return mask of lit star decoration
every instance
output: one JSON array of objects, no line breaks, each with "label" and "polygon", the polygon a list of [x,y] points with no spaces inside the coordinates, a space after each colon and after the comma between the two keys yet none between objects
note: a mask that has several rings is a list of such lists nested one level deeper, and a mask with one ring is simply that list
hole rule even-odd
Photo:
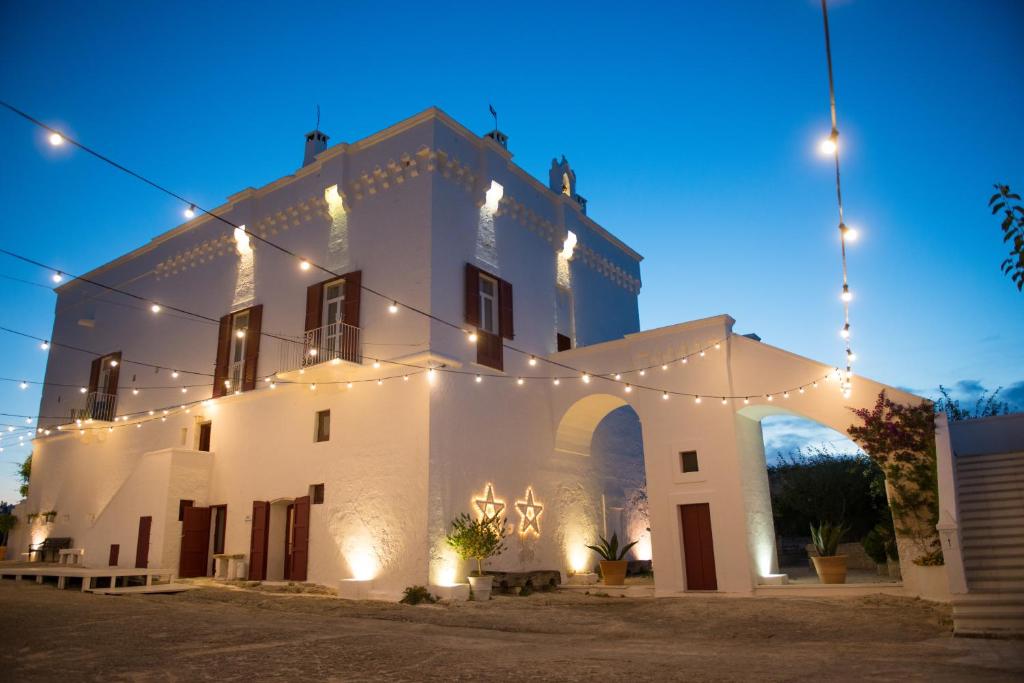
[{"label": "lit star decoration", "polygon": [[479,510],[482,519],[495,519],[506,507],[504,502],[499,499],[495,499],[492,484],[488,483],[486,486],[485,493],[482,497],[476,498],[473,502]]},{"label": "lit star decoration", "polygon": [[527,487],[525,500],[516,501],[515,505],[521,517],[519,532],[522,535],[527,535],[532,531],[540,536],[539,518],[543,511],[543,506],[535,503],[532,487]]}]

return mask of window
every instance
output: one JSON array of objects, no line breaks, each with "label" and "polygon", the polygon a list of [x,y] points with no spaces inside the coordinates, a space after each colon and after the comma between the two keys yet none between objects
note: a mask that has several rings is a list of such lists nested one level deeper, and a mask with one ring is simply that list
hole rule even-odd
[{"label": "window", "polygon": [[330,410],[323,410],[316,413],[316,419],[315,442],[325,442],[330,440]]},{"label": "window", "polygon": [[568,287],[556,286],[556,333],[559,339],[559,344],[562,344],[560,337],[564,337],[569,341],[568,345],[563,349],[560,345],[558,350],[566,350],[572,347],[572,341],[575,336],[574,303],[572,291]]},{"label": "window", "polygon": [[240,389],[243,383],[248,336],[249,314],[247,310],[234,315],[232,322],[231,346],[229,356],[229,366],[228,379],[232,388]]},{"label": "window", "polygon": [[496,280],[486,275],[481,274],[479,280],[480,316],[480,329],[492,334],[496,334],[498,330],[497,309],[497,303],[498,289]]},{"label": "window", "polygon": [[226,517],[227,505],[212,506],[213,520],[213,537],[212,550],[213,554],[223,554],[225,546],[226,524]]},{"label": "window", "polygon": [[324,483],[310,485],[309,490],[309,496],[312,504],[323,504],[324,500]]},{"label": "window", "polygon": [[211,442],[212,422],[207,421],[200,424],[198,437],[197,450],[208,452],[211,450]]},{"label": "window", "polygon": [[115,352],[95,359],[92,363],[85,409],[81,412],[85,415],[75,415],[104,421],[111,421],[115,417],[121,356],[121,352]]},{"label": "window", "polygon": [[185,500],[183,499],[179,501],[178,521],[184,521],[184,512],[185,508],[193,506],[194,502],[193,500]]},{"label": "window", "polygon": [[561,352],[562,351],[570,350],[572,347],[572,343],[570,337],[567,336],[560,333],[559,332],[556,336],[557,351]]},{"label": "window", "polygon": [[685,451],[680,453],[680,459],[681,469],[683,473],[690,473],[699,471],[697,452],[695,451]]},{"label": "window", "polygon": [[307,289],[306,301],[305,338],[306,349],[303,364],[309,366],[339,358],[350,362],[361,363],[359,340],[361,285],[361,271],[353,271],[336,278],[311,285]]}]

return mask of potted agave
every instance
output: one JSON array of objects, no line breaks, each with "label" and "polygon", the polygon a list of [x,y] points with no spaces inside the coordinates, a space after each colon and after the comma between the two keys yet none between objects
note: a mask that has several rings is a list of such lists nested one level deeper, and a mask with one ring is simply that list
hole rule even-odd
[{"label": "potted agave", "polygon": [[838,545],[843,535],[848,531],[848,527],[844,525],[837,525],[822,521],[817,527],[810,525],[812,542],[818,555],[811,558],[821,583],[826,584],[841,584],[846,582],[847,568],[847,555],[837,555]]},{"label": "potted agave", "polygon": [[601,557],[600,566],[604,584],[611,586],[623,586],[628,564],[628,561],[624,559],[629,550],[636,545],[637,541],[630,542],[620,548],[616,533],[612,534],[610,541],[599,535],[600,543],[595,545],[587,545],[586,547],[592,550]]},{"label": "potted agave", "polygon": [[504,549],[504,538],[506,534],[504,521],[495,516],[475,520],[464,512],[452,522],[452,529],[446,536],[447,543],[464,561],[475,560],[478,568],[468,577],[474,600],[485,601],[489,599],[492,588],[493,577],[484,575],[483,570],[483,561],[501,554]]}]

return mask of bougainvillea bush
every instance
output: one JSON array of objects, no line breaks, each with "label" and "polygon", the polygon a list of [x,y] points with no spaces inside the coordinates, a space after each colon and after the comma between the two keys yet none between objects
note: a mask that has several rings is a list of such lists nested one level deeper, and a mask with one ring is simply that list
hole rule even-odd
[{"label": "bougainvillea bush", "polygon": [[882,391],[872,409],[851,409],[863,421],[863,425],[852,425],[847,429],[849,436],[879,465],[885,476],[890,506],[897,535],[910,543],[913,550],[915,564],[927,566],[943,564],[941,543],[935,528],[939,518],[937,471],[934,423],[934,406],[930,401],[916,405],[905,405],[893,402]]}]

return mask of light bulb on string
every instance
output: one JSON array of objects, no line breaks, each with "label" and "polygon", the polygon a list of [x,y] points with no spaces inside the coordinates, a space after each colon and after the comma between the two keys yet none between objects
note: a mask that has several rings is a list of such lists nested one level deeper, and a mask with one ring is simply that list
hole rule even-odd
[{"label": "light bulb on string", "polygon": [[19,385],[20,389],[25,390],[26,390],[29,386],[27,382],[23,380],[24,381],[21,381]]},{"label": "light bulb on string", "polygon": [[476,343],[478,340],[478,336],[476,331],[471,331],[467,332],[468,337],[467,337],[469,342],[472,343]]},{"label": "light bulb on string", "polygon": [[824,138],[819,144],[819,151],[824,155],[833,155],[837,152],[838,133],[837,129],[833,128],[828,137]]},{"label": "light bulb on string", "polygon": [[478,383],[482,383],[483,379],[481,375],[477,374],[475,378],[475,382]]},{"label": "light bulb on string", "polygon": [[45,341],[41,342],[40,347],[43,350],[48,350],[50,346],[48,340],[43,340]]},{"label": "light bulb on string", "polygon": [[161,311],[161,307],[158,303],[153,303],[150,308],[151,312],[155,314],[155,313],[159,313]]},{"label": "light bulb on string", "polygon": [[372,365],[373,369],[379,369],[381,366],[380,361],[375,359]]},{"label": "light bulb on string", "polygon": [[52,274],[51,278],[53,282],[58,284],[63,281],[64,276],[62,272],[57,271]]},{"label": "light bulb on string", "polygon": [[840,299],[845,302],[850,302],[853,298],[848,285],[844,283]]},{"label": "light bulb on string", "polygon": [[65,141],[64,137],[59,133],[55,132],[51,132],[47,139],[50,145],[54,147],[58,147],[63,145]]},{"label": "light bulb on string", "polygon": [[388,307],[388,311],[392,314],[396,314],[397,313],[399,309],[397,301],[393,301]]},{"label": "light bulb on string", "polygon": [[517,385],[522,385],[524,384],[524,380],[522,377],[518,377],[520,378],[517,378]]},{"label": "light bulb on string", "polygon": [[175,379],[179,377],[179,373],[177,370],[173,370],[171,374],[171,377]]},{"label": "light bulb on string", "polygon": [[302,261],[301,259],[299,266],[302,271],[307,271],[311,268],[311,264],[307,260],[303,259]]},{"label": "light bulb on string", "polygon": [[699,404],[702,402],[700,396],[695,396],[694,401],[695,404]]},{"label": "light bulb on string", "polygon": [[745,397],[744,400],[744,404],[750,405],[749,404],[749,397]]},{"label": "light bulb on string", "polygon": [[537,365],[537,361],[536,357],[532,356],[531,355],[528,362],[530,366],[535,366]]},{"label": "light bulb on string", "polygon": [[617,373],[614,375],[614,379],[618,381],[619,380],[621,380],[621,374]]},{"label": "light bulb on string", "polygon": [[641,369],[638,374],[641,376],[645,376],[646,372],[646,370],[645,369]]},{"label": "light bulb on string", "polygon": [[667,392],[663,392],[662,397],[663,400],[669,400],[670,396],[668,392],[666,391]]},{"label": "light bulb on string", "polygon": [[631,393],[632,391],[632,389],[631,385],[627,384],[626,384],[624,388],[624,392],[627,393]]},{"label": "light bulb on string", "polygon": [[88,391],[89,390],[85,387],[80,387],[79,391],[81,392],[79,393],[86,394]]},{"label": "light bulb on string", "polygon": [[560,379],[558,378],[554,378],[553,381],[553,385],[555,386],[559,386],[560,384]]},{"label": "light bulb on string", "polygon": [[194,204],[190,204],[190,206],[184,210],[183,215],[188,219],[194,218],[196,212],[195,210],[196,208]]},{"label": "light bulb on string", "polygon": [[841,330],[840,333],[841,338],[846,339],[850,338],[850,326],[847,322]]}]

